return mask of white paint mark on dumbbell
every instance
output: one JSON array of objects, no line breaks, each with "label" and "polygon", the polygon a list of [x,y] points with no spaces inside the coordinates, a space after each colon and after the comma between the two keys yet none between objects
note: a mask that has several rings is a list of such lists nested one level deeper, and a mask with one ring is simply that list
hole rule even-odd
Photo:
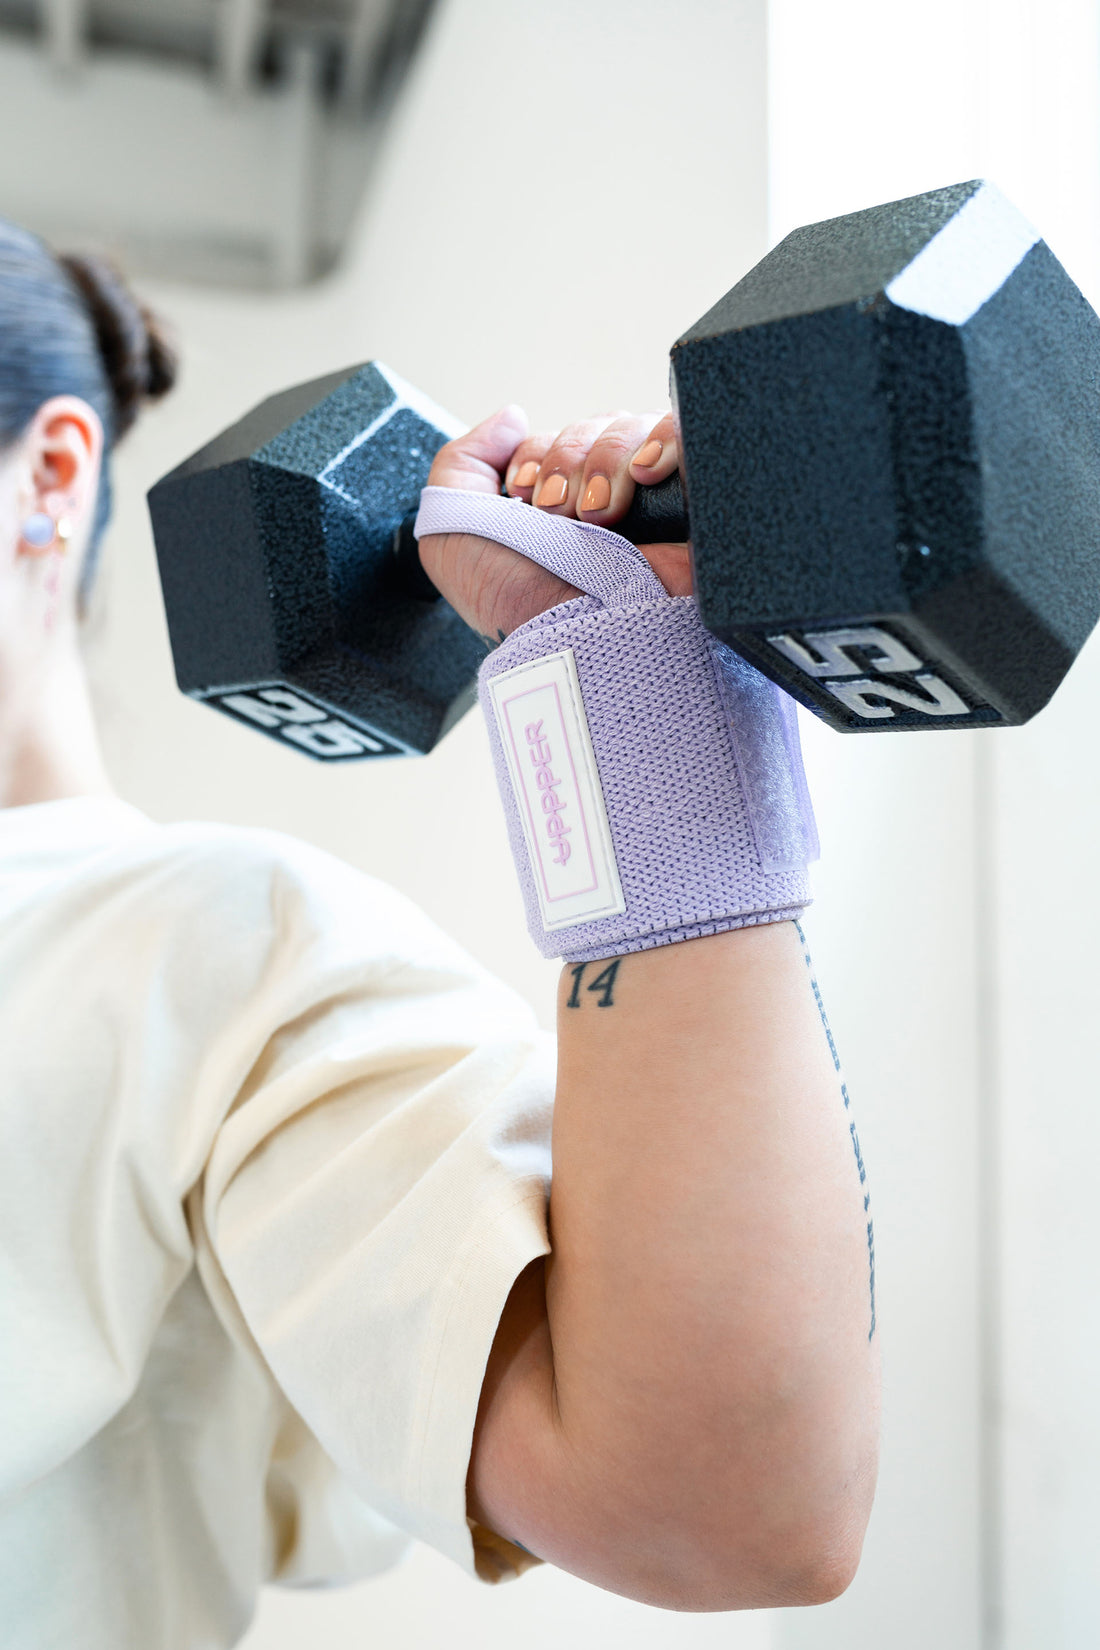
[{"label": "white paint mark on dumbbell", "polygon": [[863,678],[852,681],[831,681],[824,684],[828,692],[865,720],[892,718],[896,713],[889,704],[873,703],[868,699],[889,701],[906,709],[934,717],[970,715],[971,709],[951,687],[940,678],[928,671],[913,676],[913,685],[924,691],[920,695],[896,683]]},{"label": "white paint mark on dumbbell", "polygon": [[963,325],[1001,288],[1040,237],[1023,215],[992,185],[984,182],[948,222],[885,288],[886,297],[898,307],[957,326]]},{"label": "white paint mark on dumbbell", "polygon": [[805,633],[802,642],[789,633],[767,637],[768,642],[805,673],[815,678],[857,676],[866,669],[866,665],[856,662],[844,650],[848,647],[856,647],[868,657],[875,671],[907,673],[921,669],[923,662],[896,638],[878,627],[866,626]]},{"label": "white paint mark on dumbbell", "polygon": [[369,440],[402,409],[410,410],[427,423],[441,429],[451,440],[462,434],[467,428],[381,362],[375,361],[372,366],[390,384],[396,398],[386,406],[365,429],[360,431],[328,462],[320,473],[319,481],[333,487],[332,477],[351,454]]}]

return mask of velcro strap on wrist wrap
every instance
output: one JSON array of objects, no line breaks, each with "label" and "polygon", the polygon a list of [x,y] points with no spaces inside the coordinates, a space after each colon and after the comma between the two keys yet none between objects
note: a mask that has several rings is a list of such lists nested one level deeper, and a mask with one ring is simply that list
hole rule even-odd
[{"label": "velcro strap on wrist wrap", "polygon": [[532,936],[544,954],[578,962],[798,915],[809,901],[806,863],[817,854],[816,833],[802,767],[794,705],[784,693],[704,630],[693,598],[669,598],[640,552],[620,535],[493,495],[430,487],[424,491],[416,533],[471,533],[509,545],[587,593],[523,624],[484,661],[479,687]]}]

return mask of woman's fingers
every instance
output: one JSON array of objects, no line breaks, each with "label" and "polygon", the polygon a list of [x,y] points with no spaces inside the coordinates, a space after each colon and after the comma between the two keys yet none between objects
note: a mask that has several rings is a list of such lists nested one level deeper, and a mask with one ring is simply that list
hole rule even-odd
[{"label": "woman's fingers", "polygon": [[[622,414],[574,423],[555,435],[538,433],[519,443],[508,466],[505,491],[550,513],[576,517],[593,524],[613,528],[629,508],[637,486],[662,482],[678,468],[679,448],[672,413],[642,415]],[[689,547],[685,544],[655,544],[640,547],[670,596],[690,596],[693,585]]]},{"label": "woman's fingers", "polygon": [[634,480],[641,484],[651,485],[664,480],[679,467],[679,453],[677,436],[672,414],[667,413],[655,423],[632,456],[630,464],[630,472]]},{"label": "woman's fingers", "polygon": [[671,413],[654,421],[653,416],[623,414],[580,421],[557,432],[526,433],[526,420],[521,408],[509,404],[438,452],[429,479],[434,484],[495,491],[503,472],[505,492],[541,507],[610,526],[629,508],[635,483],[652,484],[666,478],[678,466],[678,448]]},{"label": "woman's fingers", "polygon": [[553,432],[533,432],[520,442],[513,453],[506,469],[504,487],[505,493],[529,503],[538,478],[540,467],[555,438]]},{"label": "woman's fingers", "polygon": [[598,525],[613,526],[629,508],[637,484],[654,484],[671,475],[680,462],[673,416],[620,414],[573,423],[551,437],[541,433],[521,441],[508,467],[506,491],[553,513],[575,516]]},{"label": "woman's fingers", "polygon": [[[611,422],[593,442],[586,463],[580,491],[578,514],[580,519],[613,529],[629,509],[637,483],[653,485],[667,478],[678,467],[679,453],[675,427],[671,413],[660,416],[621,416]],[[670,596],[689,596],[694,588],[688,544],[658,543],[639,547]]]},{"label": "woman's fingers", "polygon": [[[629,506],[637,481],[659,481],[672,472],[679,459],[672,416],[616,414],[575,423],[558,432],[527,433],[525,417],[520,408],[508,405],[438,452],[429,477],[431,484],[497,493],[503,481],[505,493],[548,511],[613,527]],[[536,614],[577,594],[577,590],[501,544],[470,534],[434,534],[420,540],[420,557],[429,577],[468,623],[482,635],[502,637]],[[640,547],[671,596],[690,594],[691,580],[688,548],[682,544]]]},{"label": "woman's fingers", "polygon": [[[577,512],[581,519],[603,526],[613,526],[628,510],[635,491],[635,480],[631,466],[633,456],[651,439],[651,430],[662,426],[656,415],[629,415],[623,414],[611,421],[592,443],[585,462],[579,493]],[[676,466],[673,452],[671,467],[657,474],[657,480]]]},{"label": "woman's fingers", "polygon": [[565,515],[576,515],[586,459],[595,440],[613,420],[608,416],[581,421],[567,426],[553,437],[540,462],[538,477],[532,488],[531,500],[537,507]]},{"label": "woman's fingers", "polygon": [[[631,458],[629,469],[634,480],[642,485],[654,485],[665,480],[678,469],[680,460],[677,432],[671,411],[656,422]],[[640,547],[670,596],[685,597],[692,594],[694,582],[689,544],[661,543]]]}]

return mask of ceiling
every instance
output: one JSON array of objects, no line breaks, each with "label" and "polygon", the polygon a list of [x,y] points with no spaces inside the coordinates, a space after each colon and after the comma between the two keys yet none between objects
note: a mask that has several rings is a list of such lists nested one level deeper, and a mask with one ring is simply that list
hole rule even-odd
[{"label": "ceiling", "polygon": [[[299,286],[334,267],[352,231],[383,128],[428,24],[435,0],[0,0],[0,128],[10,135],[0,146],[0,214],[21,222],[57,245],[105,250],[132,271],[181,280],[260,288]],[[34,145],[18,140],[29,130],[37,132]]]},{"label": "ceiling", "polygon": [[287,46],[301,41],[313,44],[322,59],[325,90],[350,105],[369,96],[415,48],[433,0],[167,0],[0,0],[0,30],[38,41],[68,64],[89,52],[115,50],[191,64],[237,84],[252,78],[270,79],[279,75]]}]

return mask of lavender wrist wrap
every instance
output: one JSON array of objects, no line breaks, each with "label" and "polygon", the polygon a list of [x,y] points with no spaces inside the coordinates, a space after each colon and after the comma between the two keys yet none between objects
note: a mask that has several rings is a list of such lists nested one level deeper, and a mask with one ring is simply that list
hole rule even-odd
[{"label": "lavender wrist wrap", "polygon": [[533,938],[543,954],[580,962],[797,916],[809,901],[806,863],[817,855],[816,833],[802,766],[794,704],[784,693],[704,630],[693,598],[670,598],[639,551],[618,534],[494,495],[431,487],[423,491],[416,534],[467,532],[510,546],[585,592],[522,625],[484,661],[479,691]]}]

